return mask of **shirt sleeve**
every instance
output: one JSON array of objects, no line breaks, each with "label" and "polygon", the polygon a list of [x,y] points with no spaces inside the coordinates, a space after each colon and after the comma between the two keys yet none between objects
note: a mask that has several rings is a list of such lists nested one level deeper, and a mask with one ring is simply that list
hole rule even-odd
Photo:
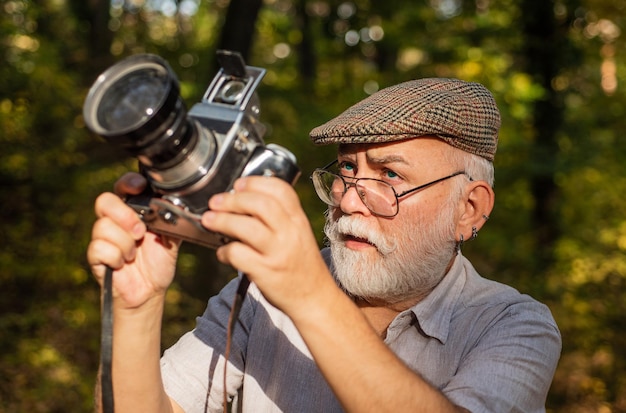
[{"label": "shirt sleeve", "polygon": [[[219,294],[211,298],[203,315],[196,319],[196,328],[181,337],[177,343],[164,352],[161,362],[162,377],[166,393],[173,399],[187,412],[223,412],[223,390],[224,360],[228,320],[239,281],[239,276],[226,285]],[[234,329],[227,368],[227,389],[230,399],[235,396],[242,383],[248,333],[256,302],[255,298],[251,296],[250,291],[243,303],[237,324]]]},{"label": "shirt sleeve", "polygon": [[[545,402],[561,352],[561,337],[555,322],[546,306],[537,302],[531,301],[509,305],[505,310],[493,308],[483,314],[481,318],[472,322],[486,325],[473,340],[473,345],[469,345],[457,372],[443,390],[444,394],[454,403],[474,413],[491,412],[545,412]],[[488,312],[497,312],[499,316],[495,317]]]}]

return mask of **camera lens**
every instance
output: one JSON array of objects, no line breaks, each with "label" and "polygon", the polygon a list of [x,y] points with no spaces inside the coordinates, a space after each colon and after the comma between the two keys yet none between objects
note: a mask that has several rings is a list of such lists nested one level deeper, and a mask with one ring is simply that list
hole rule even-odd
[{"label": "camera lens", "polygon": [[110,85],[103,93],[100,104],[97,108],[96,113],[98,123],[101,127],[110,132],[131,130],[139,127],[159,109],[164,98],[164,92],[168,90],[167,78],[156,70],[150,69],[132,72],[126,75],[119,81]]},{"label": "camera lens", "polygon": [[195,145],[197,138],[194,128],[186,119],[186,109],[180,97],[177,78],[165,60],[155,55],[142,54],[130,57],[111,67],[100,75],[90,90],[84,105],[84,116],[87,127],[110,142],[124,148],[139,159],[144,166],[156,169],[165,169],[180,162]]}]

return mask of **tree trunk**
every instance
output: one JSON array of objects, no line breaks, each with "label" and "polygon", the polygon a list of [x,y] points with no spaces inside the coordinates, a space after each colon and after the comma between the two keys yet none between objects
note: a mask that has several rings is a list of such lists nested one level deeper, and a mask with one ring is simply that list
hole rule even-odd
[{"label": "tree trunk", "polygon": [[262,0],[231,0],[229,5],[221,32],[220,40],[217,48],[239,52],[247,63],[253,39],[257,17],[262,4]]},{"label": "tree trunk", "polygon": [[302,34],[302,40],[298,46],[298,55],[299,61],[298,66],[300,75],[303,81],[302,84],[304,90],[313,91],[313,82],[315,78],[316,68],[316,59],[314,47],[314,38],[311,32],[310,19],[306,11],[307,0],[299,0],[296,2],[297,20],[297,24]]},{"label": "tree trunk", "polygon": [[559,236],[560,232],[556,210],[559,191],[554,179],[557,166],[558,152],[557,133],[563,122],[564,108],[561,95],[554,88],[552,82],[559,73],[559,69],[566,66],[566,59],[563,46],[566,41],[565,23],[560,23],[555,19],[553,2],[544,0],[524,0],[521,6],[522,32],[525,40],[524,55],[527,70],[534,82],[542,87],[544,92],[543,96],[535,102],[533,110],[533,122],[532,131],[533,145],[530,151],[530,185],[535,204],[531,221],[535,235],[537,258],[536,265],[538,269],[545,268],[552,262],[554,245]]},{"label": "tree trunk", "polygon": [[89,28],[86,50],[89,57],[85,61],[86,66],[84,72],[89,79],[93,75],[98,74],[112,63],[112,58],[110,53],[111,45],[113,38],[113,32],[109,29],[110,9],[110,0],[71,0],[70,6],[79,21],[88,22]]}]

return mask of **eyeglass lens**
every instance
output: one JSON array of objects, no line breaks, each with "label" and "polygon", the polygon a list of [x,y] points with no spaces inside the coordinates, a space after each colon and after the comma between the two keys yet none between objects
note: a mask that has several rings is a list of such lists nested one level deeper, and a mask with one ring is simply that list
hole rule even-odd
[{"label": "eyeglass lens", "polygon": [[397,199],[393,188],[384,182],[365,178],[361,179],[356,182],[347,182],[336,174],[330,172],[318,170],[315,174],[317,178],[314,182],[318,196],[327,204],[335,207],[339,205],[344,195],[351,186],[354,186],[360,198],[367,208],[374,213],[383,216],[392,216],[397,214]]}]

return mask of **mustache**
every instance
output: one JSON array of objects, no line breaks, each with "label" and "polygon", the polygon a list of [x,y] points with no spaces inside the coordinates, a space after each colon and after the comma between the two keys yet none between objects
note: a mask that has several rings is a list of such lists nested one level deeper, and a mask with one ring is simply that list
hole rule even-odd
[{"label": "mustache", "polygon": [[328,213],[326,220],[324,231],[330,243],[340,243],[344,241],[348,238],[357,238],[365,241],[374,246],[381,255],[389,255],[397,249],[397,244],[395,239],[389,239],[379,232],[372,229],[363,221],[357,217],[345,215],[335,219]]}]

